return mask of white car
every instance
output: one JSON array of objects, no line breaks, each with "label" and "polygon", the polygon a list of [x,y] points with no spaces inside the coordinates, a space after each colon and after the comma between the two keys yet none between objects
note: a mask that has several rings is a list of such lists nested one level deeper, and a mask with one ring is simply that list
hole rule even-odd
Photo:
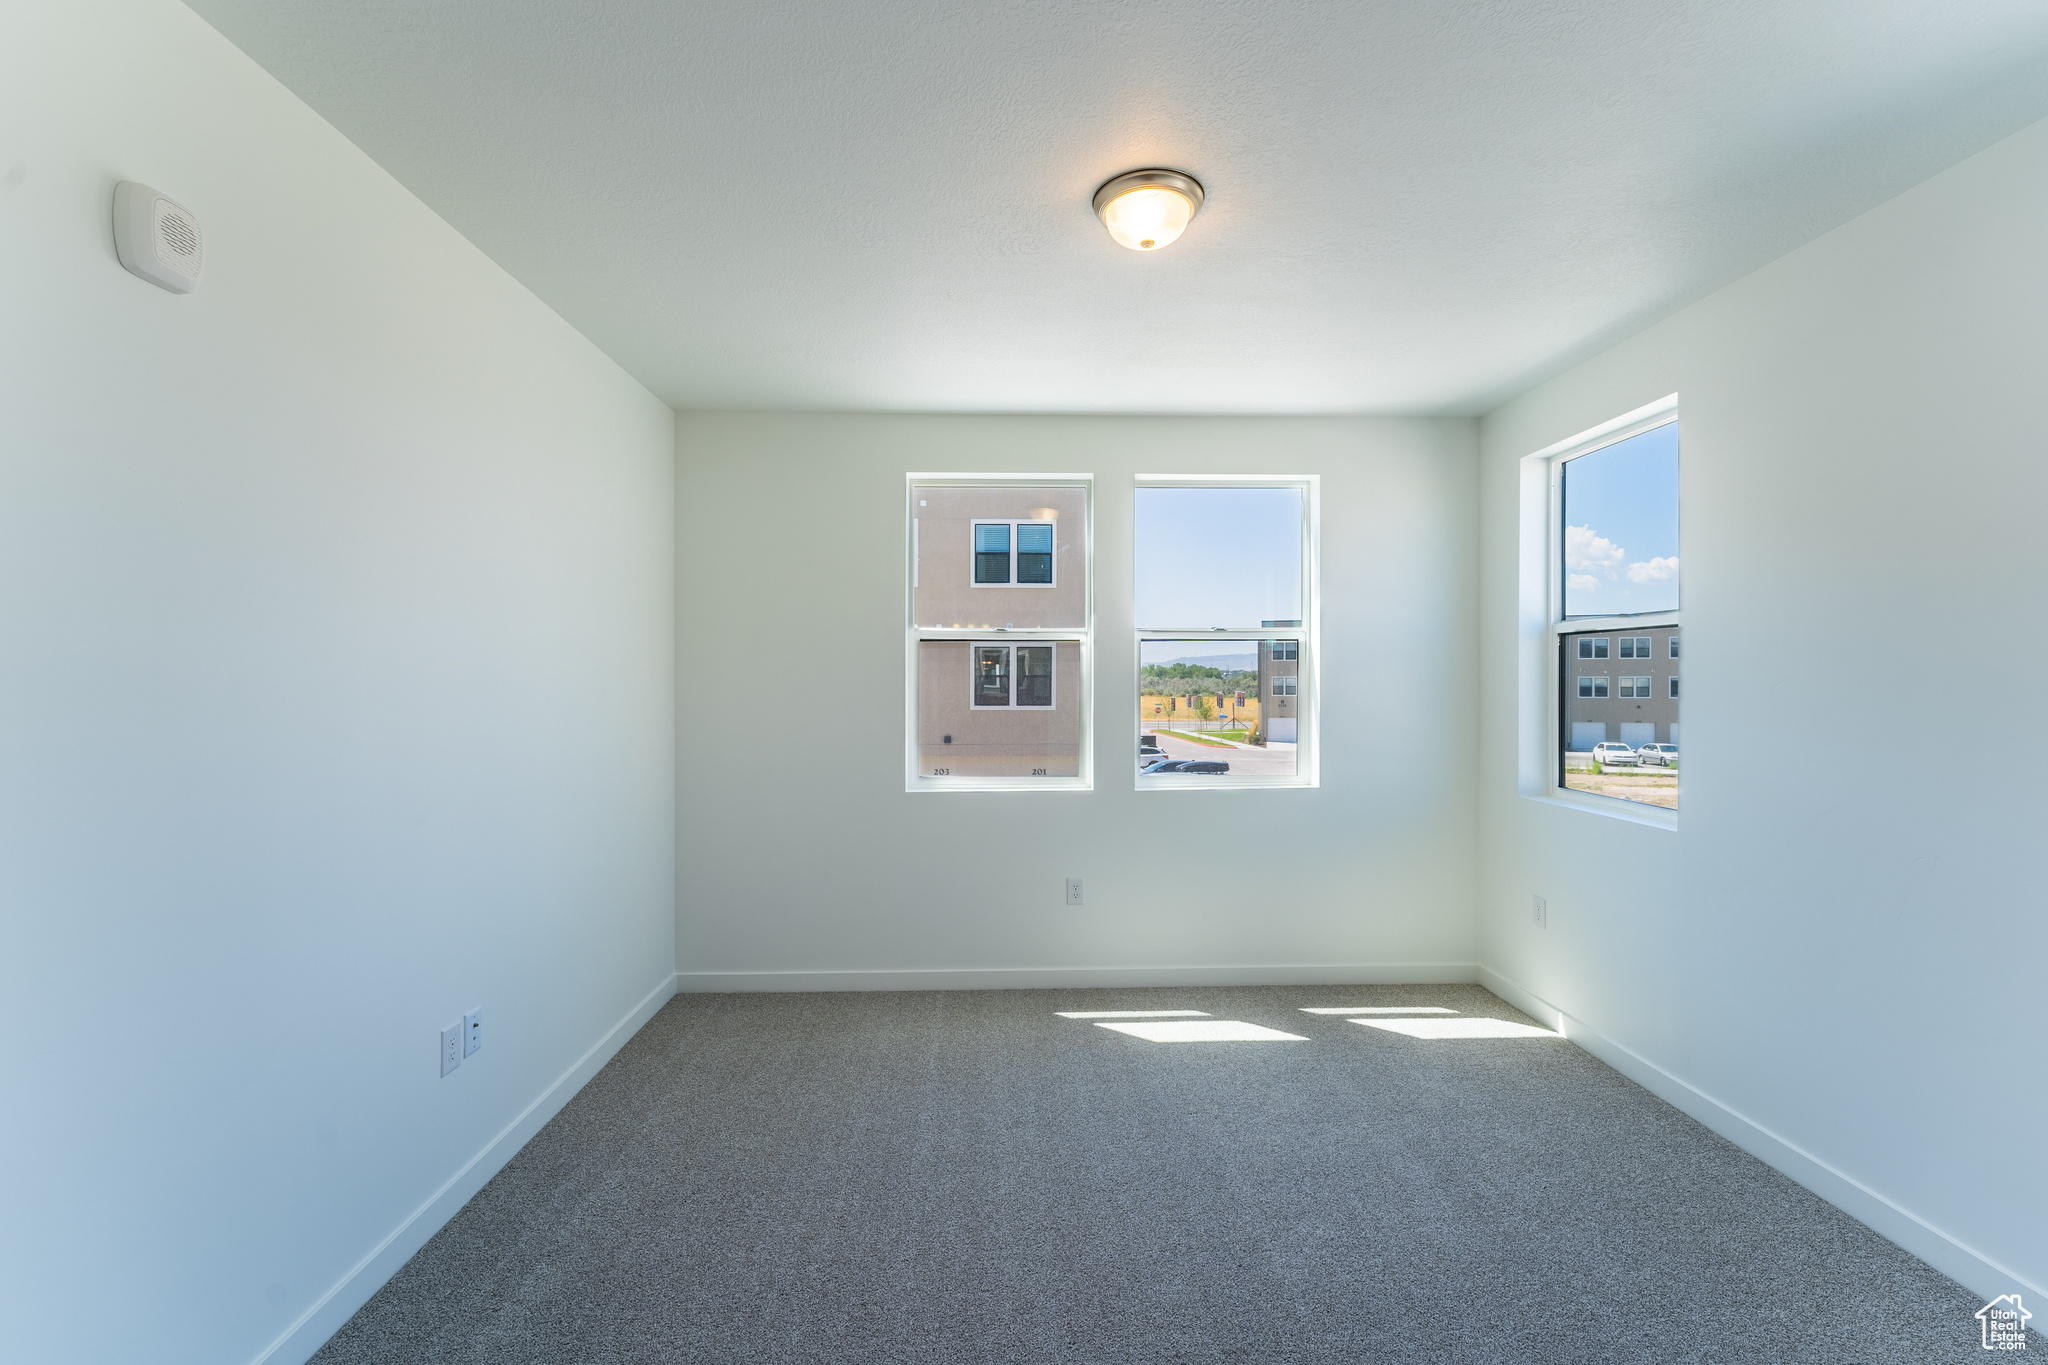
[{"label": "white car", "polygon": [[1637,763],[1645,765],[1673,766],[1678,762],[1678,746],[1674,744],[1649,744],[1641,747],[1637,752]]},{"label": "white car", "polygon": [[1600,742],[1593,747],[1592,756],[1597,763],[1607,766],[1628,765],[1637,765],[1638,759],[1636,751],[1626,744],[1615,742]]}]

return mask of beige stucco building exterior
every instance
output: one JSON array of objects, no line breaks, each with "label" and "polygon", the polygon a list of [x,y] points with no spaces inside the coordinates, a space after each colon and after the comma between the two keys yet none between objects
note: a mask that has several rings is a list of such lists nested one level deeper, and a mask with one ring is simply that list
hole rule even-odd
[{"label": "beige stucco building exterior", "polygon": [[[1080,771],[1081,708],[1080,647],[1078,641],[1012,640],[919,641],[918,776],[1017,776],[1076,777]],[[982,651],[1004,651],[1008,677],[1001,691],[1008,703],[994,706],[988,660],[976,660]],[[1051,665],[1050,678],[1024,676],[1033,662],[1018,658],[1021,651],[1047,651]]]},{"label": "beige stucco building exterior", "polygon": [[[912,538],[913,554],[912,625],[935,629],[1034,628],[1083,628],[1087,623],[1086,542],[1086,490],[1080,487],[918,486],[912,488]],[[1007,583],[976,582],[975,525],[994,523],[1030,527],[1051,524],[1051,583],[1020,582],[1016,531],[1010,534],[1012,566]]]}]

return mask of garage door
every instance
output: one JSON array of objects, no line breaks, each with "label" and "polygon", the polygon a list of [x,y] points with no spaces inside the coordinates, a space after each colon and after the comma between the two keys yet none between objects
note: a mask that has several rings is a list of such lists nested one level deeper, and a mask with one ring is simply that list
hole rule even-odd
[{"label": "garage door", "polygon": [[1606,739],[1606,726],[1604,722],[1593,722],[1573,721],[1571,725],[1571,750],[1577,752],[1587,752]]},{"label": "garage door", "polygon": [[1634,748],[1639,748],[1643,745],[1656,742],[1656,727],[1654,723],[1623,722],[1619,725],[1620,741]]}]

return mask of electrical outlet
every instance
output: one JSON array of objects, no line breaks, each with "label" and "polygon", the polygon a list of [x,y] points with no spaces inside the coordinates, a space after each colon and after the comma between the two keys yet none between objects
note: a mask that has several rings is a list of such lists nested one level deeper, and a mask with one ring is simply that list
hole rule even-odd
[{"label": "electrical outlet", "polygon": [[459,1022],[445,1026],[440,1035],[441,1076],[446,1077],[462,1064],[464,1027]]},{"label": "electrical outlet", "polygon": [[1076,906],[1084,904],[1082,879],[1077,877],[1065,878],[1066,904]]},{"label": "electrical outlet", "polygon": [[1532,903],[1533,924],[1538,930],[1547,929],[1547,902],[1544,896],[1533,896]]},{"label": "electrical outlet", "polygon": [[465,1013],[462,1020],[464,1033],[463,1052],[464,1058],[473,1054],[481,1048],[481,1007],[477,1007]]}]

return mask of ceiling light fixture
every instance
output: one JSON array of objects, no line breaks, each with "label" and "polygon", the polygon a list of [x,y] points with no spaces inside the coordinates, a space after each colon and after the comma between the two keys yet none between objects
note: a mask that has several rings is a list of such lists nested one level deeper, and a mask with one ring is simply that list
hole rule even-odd
[{"label": "ceiling light fixture", "polygon": [[1205,193],[1200,183],[1188,175],[1156,167],[1128,172],[1106,182],[1095,193],[1092,207],[1116,242],[1133,250],[1152,251],[1170,244],[1180,236],[1203,204]]}]

